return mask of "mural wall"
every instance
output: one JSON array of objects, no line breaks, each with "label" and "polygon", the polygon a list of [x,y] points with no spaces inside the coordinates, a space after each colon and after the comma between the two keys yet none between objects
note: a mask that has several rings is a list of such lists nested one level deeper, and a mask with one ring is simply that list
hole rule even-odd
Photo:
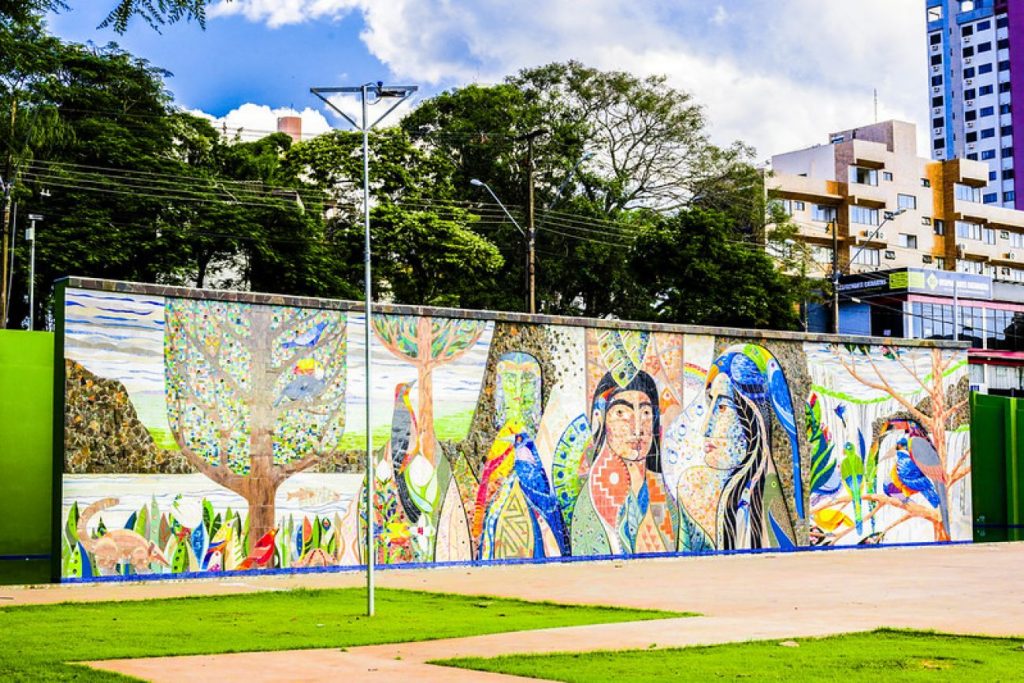
[{"label": "mural wall", "polygon": [[[781,334],[745,338],[609,327],[607,321],[554,320],[548,324],[393,313],[374,315],[370,341],[364,335],[364,316],[347,303],[72,280],[64,292],[62,339],[65,381],[61,576],[68,580],[116,576],[347,566],[365,563],[367,524],[374,524],[377,563],[459,562],[842,545],[970,540],[970,451],[966,351],[919,345],[863,346]],[[367,428],[374,433],[375,491],[373,510],[366,510],[364,448]],[[363,357],[369,341],[373,365],[373,386],[365,387]],[[363,408],[367,390],[373,403],[369,425]]]}]

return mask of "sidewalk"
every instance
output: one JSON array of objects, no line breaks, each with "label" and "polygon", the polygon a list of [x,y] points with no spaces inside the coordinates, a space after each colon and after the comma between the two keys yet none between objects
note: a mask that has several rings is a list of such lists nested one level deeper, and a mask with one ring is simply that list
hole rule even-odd
[{"label": "sidewalk", "polygon": [[[513,653],[683,646],[759,639],[816,636],[889,626],[996,635],[1024,635],[1024,596],[1018,575],[1024,563],[1024,543],[729,556],[586,563],[389,571],[378,573],[378,586],[399,588],[700,612],[702,617],[510,633],[440,641],[362,647],[339,651],[257,653],[102,662],[96,666],[156,681],[180,680],[206,671],[222,681],[335,680],[483,680],[504,678],[425,665],[428,660],[460,656],[490,656]],[[304,587],[362,586],[363,576],[348,573],[216,581],[0,589],[3,605],[75,600],[136,599],[182,595],[207,595]]]}]

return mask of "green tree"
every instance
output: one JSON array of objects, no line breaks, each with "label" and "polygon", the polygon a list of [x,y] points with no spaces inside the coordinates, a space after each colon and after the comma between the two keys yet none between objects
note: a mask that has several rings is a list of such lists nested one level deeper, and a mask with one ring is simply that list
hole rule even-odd
[{"label": "green tree", "polygon": [[634,280],[643,291],[642,306],[630,312],[633,317],[666,322],[776,329],[794,329],[798,327],[797,300],[785,274],[779,272],[760,243],[737,240],[729,217],[722,213],[701,209],[688,209],[664,218],[642,229],[629,259]]}]

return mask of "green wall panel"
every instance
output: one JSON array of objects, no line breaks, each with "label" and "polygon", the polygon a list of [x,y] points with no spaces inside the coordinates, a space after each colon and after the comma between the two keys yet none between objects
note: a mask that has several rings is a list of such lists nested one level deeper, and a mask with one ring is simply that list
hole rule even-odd
[{"label": "green wall panel", "polygon": [[50,572],[48,556],[51,550],[52,431],[53,361],[54,336],[43,332],[0,331],[0,463],[4,474],[0,482],[0,583],[18,583],[48,581]]}]

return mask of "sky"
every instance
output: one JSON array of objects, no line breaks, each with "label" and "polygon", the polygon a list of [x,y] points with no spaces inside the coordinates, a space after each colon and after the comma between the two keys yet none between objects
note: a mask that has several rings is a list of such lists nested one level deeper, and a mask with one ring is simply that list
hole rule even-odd
[{"label": "sky", "polygon": [[173,74],[166,81],[179,106],[208,114],[230,129],[273,131],[278,113],[301,113],[304,133],[315,133],[346,124],[308,92],[311,86],[357,85],[369,81],[419,85],[420,98],[469,83],[495,84],[521,68],[574,59],[600,69],[667,75],[670,85],[688,92],[706,109],[713,141],[724,145],[738,139],[756,147],[758,159],[828,141],[828,133],[875,121],[873,90],[878,89],[878,120],[894,118],[918,123],[920,153],[926,154],[927,80],[924,4],[921,0],[552,0],[237,0],[212,2],[205,31],[194,23],[165,27],[160,34],[136,19],[124,36],[97,27],[116,0],[70,0],[71,10],[48,17],[51,31],[68,40],[105,44],[111,41]]}]

